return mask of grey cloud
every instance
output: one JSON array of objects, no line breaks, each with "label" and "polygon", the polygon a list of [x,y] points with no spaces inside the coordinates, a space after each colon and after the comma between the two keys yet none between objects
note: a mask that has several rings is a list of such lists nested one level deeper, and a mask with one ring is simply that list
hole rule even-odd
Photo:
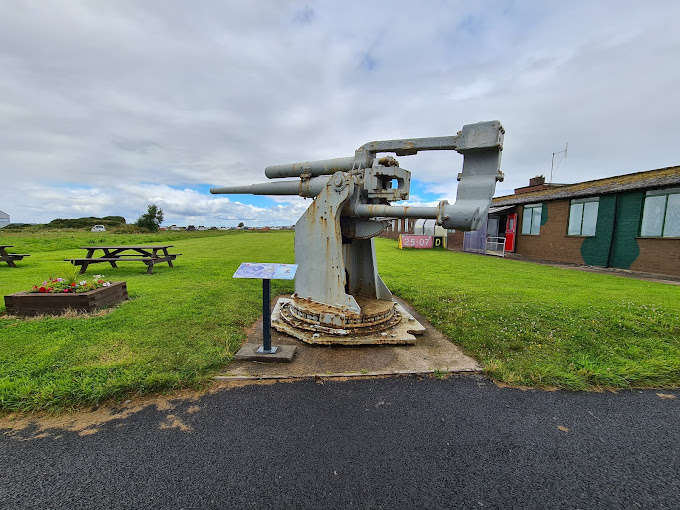
[{"label": "grey cloud", "polygon": [[[574,181],[676,164],[674,120],[680,107],[673,99],[679,78],[680,37],[674,27],[680,8],[671,2],[652,9],[636,2],[572,2],[556,5],[539,2],[330,2],[184,3],[171,1],[94,3],[63,0],[51,2],[30,1],[0,4],[0,168],[20,178],[2,185],[0,207],[18,221],[41,221],[86,210],[136,219],[151,197],[162,199],[174,217],[228,217],[232,214],[273,215],[302,210],[305,202],[285,199],[286,212],[241,208],[225,197],[173,192],[176,188],[262,182],[266,165],[349,155],[362,143],[377,139],[454,134],[466,123],[499,118],[507,129],[503,166],[507,178],[498,192],[524,185],[530,176],[549,172],[551,155],[569,141],[569,156],[559,169],[558,180]],[[462,162],[458,155],[424,154],[401,162],[434,191],[455,195],[455,176]],[[154,196],[146,185],[158,185]]]}]

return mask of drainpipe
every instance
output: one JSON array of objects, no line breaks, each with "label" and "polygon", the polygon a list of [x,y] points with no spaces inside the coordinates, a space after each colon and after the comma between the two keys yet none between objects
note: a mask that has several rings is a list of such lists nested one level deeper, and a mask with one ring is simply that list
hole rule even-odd
[{"label": "drainpipe", "polygon": [[613,251],[614,242],[616,233],[616,227],[618,207],[618,201],[619,193],[615,194],[614,211],[612,225],[612,231],[609,246],[607,261],[606,266],[607,268],[611,267],[611,262]]}]

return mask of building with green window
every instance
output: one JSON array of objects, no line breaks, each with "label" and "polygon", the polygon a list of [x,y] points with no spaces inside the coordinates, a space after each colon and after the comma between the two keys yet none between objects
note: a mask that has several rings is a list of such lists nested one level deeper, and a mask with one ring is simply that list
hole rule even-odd
[{"label": "building with green window", "polygon": [[491,234],[511,240],[506,243],[506,250],[514,252],[528,259],[626,269],[643,272],[680,276],[680,166],[676,166],[568,185],[551,185],[535,178],[530,186],[514,190],[516,194],[494,198],[488,224],[497,226],[497,231]]}]

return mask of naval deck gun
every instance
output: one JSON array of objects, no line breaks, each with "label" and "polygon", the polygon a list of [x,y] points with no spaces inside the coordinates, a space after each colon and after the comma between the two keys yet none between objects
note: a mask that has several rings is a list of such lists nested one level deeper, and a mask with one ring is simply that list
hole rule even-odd
[{"label": "naval deck gun", "polygon": [[[386,343],[411,343],[416,339],[405,331],[417,332],[418,326],[404,324],[415,320],[398,306],[377,272],[373,238],[386,229],[391,218],[412,218],[433,219],[446,229],[476,230],[483,225],[498,181],[503,181],[500,163],[505,131],[498,120],[465,125],[457,135],[440,137],[376,141],[364,144],[350,157],[268,166],[264,174],[273,181],[251,185],[210,188],[212,194],[297,195],[314,199],[295,226],[295,261],[298,266],[295,282],[295,295],[276,304],[272,320],[273,326],[309,343],[339,344]],[[378,156],[389,152],[400,157],[433,150],[455,151],[463,155],[463,167],[457,177],[459,182],[455,204],[441,201],[436,207],[397,206],[390,203],[409,199],[411,174],[392,155]],[[404,332],[386,332],[399,330],[400,323]]]}]

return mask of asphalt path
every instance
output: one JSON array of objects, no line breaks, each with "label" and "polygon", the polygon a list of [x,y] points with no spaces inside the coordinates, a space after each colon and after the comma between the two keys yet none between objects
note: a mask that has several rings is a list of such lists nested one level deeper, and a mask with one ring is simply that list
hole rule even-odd
[{"label": "asphalt path", "polygon": [[94,435],[57,430],[38,435],[30,428],[18,434],[4,433],[0,439],[0,507],[4,509],[95,508],[221,508],[392,508],[590,508],[680,508],[680,390],[657,390],[585,393],[529,391],[500,387],[477,375],[440,380],[409,377],[338,382],[304,381],[221,390],[194,401],[176,400],[171,410],[149,406],[124,417],[101,424]]}]

